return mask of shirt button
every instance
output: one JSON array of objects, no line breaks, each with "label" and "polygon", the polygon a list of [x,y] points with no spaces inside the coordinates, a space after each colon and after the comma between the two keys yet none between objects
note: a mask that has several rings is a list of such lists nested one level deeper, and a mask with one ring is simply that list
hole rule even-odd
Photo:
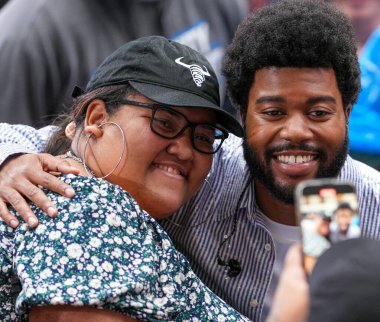
[{"label": "shirt button", "polygon": [[270,252],[271,250],[271,246],[268,242],[267,245],[266,243],[264,247],[265,251]]},{"label": "shirt button", "polygon": [[252,299],[250,302],[250,306],[253,308],[256,308],[258,305],[258,301],[256,299]]}]

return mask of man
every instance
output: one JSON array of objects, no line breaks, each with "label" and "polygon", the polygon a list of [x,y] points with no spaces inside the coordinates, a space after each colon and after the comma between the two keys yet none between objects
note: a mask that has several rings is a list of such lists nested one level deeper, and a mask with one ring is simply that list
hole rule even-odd
[{"label": "man", "polygon": [[[327,3],[314,1],[290,1],[286,0],[264,8],[253,15],[241,24],[227,53],[224,69],[230,97],[242,114],[246,131],[243,145],[234,137],[226,141],[223,150],[215,156],[213,168],[208,178],[213,193],[205,186],[192,201],[183,207],[178,213],[162,224],[174,240],[177,248],[190,258],[193,269],[206,284],[229,304],[255,321],[265,321],[282,267],[284,257],[289,246],[300,238],[294,212],[293,189],[302,180],[318,177],[337,177],[354,182],[357,188],[364,235],[380,239],[380,173],[347,157],[347,126],[352,104],[356,101],[360,86],[360,75],[351,25],[339,11]],[[33,185],[37,182],[62,192],[67,187],[40,171],[41,167],[61,171],[70,171],[61,164],[45,156],[23,155],[4,164],[0,172],[0,198],[10,202],[20,211],[26,207],[19,193],[27,196],[47,211],[52,206]],[[37,151],[32,145],[40,145],[41,131],[37,132],[31,129],[1,125],[0,133],[4,133],[2,142],[13,142],[32,138],[31,150]],[[5,210],[5,204],[0,202],[0,211],[7,222],[12,218]],[[9,149],[9,143],[0,147]],[[30,218],[30,212],[26,211],[26,217]],[[15,152],[25,152],[19,148]]]},{"label": "man", "polygon": [[333,243],[343,240],[351,238],[355,238],[360,236],[360,232],[359,223],[355,221],[356,217],[354,211],[351,207],[349,203],[344,202],[344,203],[339,204],[337,208],[334,212],[334,219],[333,223],[331,227],[331,231],[330,236]]}]

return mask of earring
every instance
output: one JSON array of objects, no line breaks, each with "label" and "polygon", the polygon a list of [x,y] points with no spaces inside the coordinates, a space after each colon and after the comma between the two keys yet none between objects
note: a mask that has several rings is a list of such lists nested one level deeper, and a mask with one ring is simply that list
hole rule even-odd
[{"label": "earring", "polygon": [[[99,132],[102,127],[107,124],[116,126],[119,130],[121,134],[123,143],[122,146],[123,146],[121,155],[120,156],[115,166],[109,173],[104,176],[100,177],[97,178],[100,179],[104,179],[111,175],[114,172],[121,162],[123,158],[125,151],[126,145],[126,141],[124,132],[121,127],[117,123],[111,122],[105,122],[97,126],[99,130]],[[86,141],[83,153],[83,165],[88,175],[91,176],[92,171],[88,168],[86,160],[86,152],[89,141],[93,134],[92,132],[88,137]]]},{"label": "earring", "polygon": [[76,129],[76,125],[75,122],[71,121],[73,122],[71,122],[67,125],[65,129],[65,133],[66,137],[70,138],[68,139],[73,139]]},{"label": "earring", "polygon": [[[169,222],[175,226],[183,229],[185,228],[189,229],[190,228],[194,228],[198,227],[211,220],[214,217],[209,217],[199,223],[197,223],[193,225],[187,226],[177,223],[173,221],[169,218],[164,219]],[[212,209],[214,208],[215,204],[215,194],[211,184],[210,183],[207,179],[206,177],[204,180],[204,181],[209,187],[210,190],[212,195]]]}]

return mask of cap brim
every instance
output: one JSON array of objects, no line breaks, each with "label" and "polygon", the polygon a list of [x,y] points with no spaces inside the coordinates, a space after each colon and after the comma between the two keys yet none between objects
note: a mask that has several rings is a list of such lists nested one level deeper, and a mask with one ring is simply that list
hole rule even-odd
[{"label": "cap brim", "polygon": [[239,121],[232,115],[225,111],[219,106],[206,99],[192,93],[158,85],[133,81],[129,81],[130,85],[141,94],[152,100],[161,104],[182,107],[189,107],[206,108],[215,111],[217,118],[217,123],[233,134],[239,137],[243,137],[244,131]]}]

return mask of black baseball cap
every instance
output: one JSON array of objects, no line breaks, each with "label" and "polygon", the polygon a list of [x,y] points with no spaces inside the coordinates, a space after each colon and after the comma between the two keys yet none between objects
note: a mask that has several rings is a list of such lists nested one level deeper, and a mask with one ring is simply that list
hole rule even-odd
[{"label": "black baseball cap", "polygon": [[242,137],[244,132],[242,127],[237,118],[226,111],[220,106],[219,87],[216,75],[211,65],[205,57],[192,48],[160,36],[149,36],[130,41],[115,51],[104,60],[91,78],[86,88],[86,93],[100,87],[128,83],[137,91],[146,97],[158,103],[172,106],[205,108],[213,110],[216,114],[218,124],[237,136]]}]

